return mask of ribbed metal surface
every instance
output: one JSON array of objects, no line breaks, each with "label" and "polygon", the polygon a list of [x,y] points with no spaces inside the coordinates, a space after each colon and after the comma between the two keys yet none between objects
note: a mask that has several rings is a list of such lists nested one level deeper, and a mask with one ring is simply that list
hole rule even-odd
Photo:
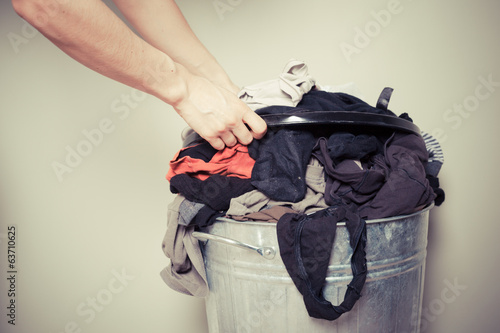
[{"label": "ribbed metal surface", "polygon": [[[202,244],[210,292],[205,301],[210,333],[235,333],[258,332],[289,333],[297,332],[391,333],[419,332],[428,228],[428,209],[411,215],[377,220],[367,221],[367,246],[368,276],[361,297],[352,310],[334,321],[309,318],[302,297],[292,282],[280,257],[275,224],[221,220],[211,226],[209,233],[229,238],[258,247],[274,247],[277,255],[269,261],[253,251],[210,240]],[[325,298],[334,304],[341,304],[348,284],[352,278],[350,266],[351,250],[349,244],[347,228],[339,224],[324,290]]]}]

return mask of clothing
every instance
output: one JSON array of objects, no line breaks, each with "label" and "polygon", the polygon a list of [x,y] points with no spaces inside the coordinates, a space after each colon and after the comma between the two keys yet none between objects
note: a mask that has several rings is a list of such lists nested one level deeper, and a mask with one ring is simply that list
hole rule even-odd
[{"label": "clothing", "polygon": [[436,195],[436,197],[434,201],[436,206],[440,206],[444,202],[445,198],[445,192],[440,186],[438,175],[442,166],[444,163],[444,155],[441,147],[438,141],[432,136],[426,132],[422,132],[422,136],[425,142],[429,155],[428,162],[425,168],[428,180]]},{"label": "clothing", "polygon": [[428,180],[430,185],[433,189],[436,196],[434,202],[436,206],[440,206],[445,200],[445,192],[440,186],[438,175],[444,162],[444,155],[441,147],[438,141],[432,136],[428,133],[422,131],[421,134],[425,142],[427,150],[429,154],[429,158],[425,168]]},{"label": "clothing", "polygon": [[[284,128],[275,131],[269,130],[261,140],[254,140],[249,146],[249,155],[256,160],[251,175],[252,184],[260,191],[274,200],[297,202],[304,198],[306,191],[306,187],[304,179],[306,167],[317,139],[312,131]],[[302,100],[295,109],[284,106],[274,106],[256,110],[259,115],[287,113],[291,115],[309,111],[327,111],[331,112],[342,111],[365,112],[396,116],[392,112],[386,109],[375,108],[355,97],[342,93],[330,93],[322,91],[312,91],[304,95]],[[366,141],[370,143],[370,152],[373,146],[377,146],[376,139],[367,136],[362,142]]]},{"label": "clothing", "polygon": [[[293,194],[288,198],[302,200],[298,194],[303,190],[303,162],[308,157],[314,157],[323,165],[326,176],[324,199],[329,208],[310,214],[285,214],[278,220],[277,229],[281,257],[292,280],[303,297],[306,308],[311,317],[333,320],[352,308],[360,296],[367,274],[365,253],[366,237],[365,219],[374,219],[412,213],[431,203],[436,196],[426,177],[425,167],[428,155],[424,140],[419,135],[387,130],[382,133],[372,134],[344,132],[333,132],[325,137],[323,132],[318,136],[310,132],[284,128],[267,135],[259,143],[249,147],[249,153],[256,161],[252,174],[252,184],[260,191],[274,199],[273,188],[266,187],[266,177],[279,187],[278,194]],[[349,285],[343,302],[337,306],[333,305],[323,297],[322,290],[326,276],[332,247],[335,236],[336,222],[346,221],[353,253],[351,260],[353,279]],[[296,115],[309,110],[368,112],[382,115],[397,116],[387,108],[392,89],[383,90],[375,108],[352,96],[312,91],[305,95],[298,107],[289,111]],[[264,113],[287,113],[287,108],[279,106],[257,110]],[[286,174],[288,155],[299,164],[290,163],[292,172]],[[412,121],[406,113],[401,118]],[[287,136],[292,139],[283,140]]]},{"label": "clothing", "polygon": [[334,132],[328,139],[328,144],[329,154],[333,161],[338,163],[339,162],[348,159],[361,160],[370,155],[380,151],[380,143],[375,135],[361,134],[356,135],[348,132]]},{"label": "clothing", "polygon": [[277,223],[280,218],[285,214],[290,213],[296,214],[296,211],[288,207],[282,206],[272,206],[274,207],[264,209],[257,212],[251,213],[246,214],[241,216],[232,216],[228,215],[228,217],[233,219],[237,221],[255,221],[262,222]]},{"label": "clothing", "polygon": [[228,177],[217,174],[212,175],[204,180],[199,179],[186,174],[178,174],[170,179],[170,188],[172,193],[180,193],[189,200],[198,203],[202,203],[207,205],[214,210],[219,211],[228,210],[231,198],[239,196],[254,189],[249,179],[243,179],[235,177]]},{"label": "clothing", "polygon": [[314,137],[312,133],[304,131],[286,130],[281,130],[276,132],[268,131],[263,139],[259,142],[256,140],[250,144],[249,153],[256,161],[252,171],[251,180],[252,185],[269,197],[275,200],[297,202],[303,199],[305,195],[307,187],[305,183],[305,174],[314,144]]},{"label": "clothing", "polygon": [[387,115],[396,116],[393,112],[387,109],[373,107],[357,97],[344,93],[332,93],[324,91],[312,90],[309,93],[305,94],[300,102],[295,108],[293,107],[278,105],[268,107],[256,110],[256,113],[260,115],[273,114],[288,114],[293,115],[294,113],[312,111],[353,111]]},{"label": "clothing", "polygon": [[328,205],[355,204],[361,217],[368,219],[375,219],[412,213],[434,201],[435,195],[427,179],[424,167],[427,157],[427,151],[423,140],[419,135],[403,133],[395,133],[384,143],[384,154],[378,154],[360,166],[353,160],[345,160],[336,164],[331,158],[327,140],[323,138],[319,139],[313,154],[322,163],[328,176],[325,192],[325,200]]},{"label": "clothing", "polygon": [[[180,159],[184,158],[188,159],[188,157],[192,159],[197,159],[207,163],[210,162],[219,151],[211,146],[208,142],[204,141],[196,144],[191,145],[190,147],[186,147],[180,150],[175,158],[176,159]],[[182,163],[187,163],[185,162],[179,162]]]},{"label": "clothing", "polygon": [[[306,308],[311,317],[332,320],[336,319],[345,312],[349,311],[360,297],[367,275],[367,270],[365,254],[366,238],[366,222],[344,205],[339,207],[331,207],[311,215],[299,214],[286,214],[278,221],[277,228],[278,241],[280,250],[280,255],[293,282],[303,297]],[[322,291],[326,276],[334,240],[337,223],[345,220],[350,239],[350,245],[353,250],[351,261],[351,266],[353,274],[353,279],[349,285],[343,302],[337,306],[332,304],[324,298]]]},{"label": "clothing", "polygon": [[422,136],[425,142],[429,155],[428,161],[426,167],[426,173],[434,177],[437,177],[441,168],[444,163],[444,155],[441,147],[438,141],[432,136],[428,133],[422,131]]},{"label": "clothing", "polygon": [[439,179],[440,178],[429,175],[427,175],[427,178],[431,187],[432,187],[436,196],[434,200],[434,202],[436,206],[440,206],[445,200],[445,194],[444,190],[440,187]]},{"label": "clothing", "polygon": [[191,222],[200,211],[204,206],[205,208],[205,204],[201,203],[192,202],[192,201],[185,199],[180,203],[178,211],[179,213],[178,224],[181,225],[188,226],[192,223]]},{"label": "clothing", "polygon": [[365,98],[364,97],[359,88],[354,82],[349,82],[345,83],[336,85],[321,85],[317,83],[316,86],[316,90],[324,91],[329,92],[340,92],[348,94],[352,96],[354,96],[363,100]]},{"label": "clothing", "polygon": [[246,86],[238,93],[238,97],[248,105],[253,110],[273,105],[279,105],[296,106],[301,100],[303,95],[311,90],[315,84],[315,80],[308,72],[308,67],[304,62],[291,59],[285,66],[282,72],[277,79],[262,82],[254,85]]},{"label": "clothing", "polygon": [[224,216],[225,215],[223,211],[217,211],[206,205],[200,209],[200,210],[193,218],[190,223],[191,226],[195,226],[196,228],[194,229],[199,229],[210,225],[216,222],[217,219]]},{"label": "clothing", "polygon": [[200,297],[205,297],[208,293],[208,286],[203,257],[197,239],[191,236],[195,226],[184,226],[178,224],[179,216],[179,208],[185,198],[178,194],[169,206],[167,220],[168,221],[167,230],[162,243],[162,247],[165,254],[170,260],[170,265],[163,269],[160,274],[165,283],[172,289],[185,294]]},{"label": "clothing", "polygon": [[317,159],[311,158],[307,167],[305,177],[305,183],[307,187],[305,195],[303,199],[297,202],[290,202],[273,200],[258,190],[253,190],[231,200],[229,209],[227,211],[227,215],[237,220],[237,216],[246,216],[250,214],[256,213],[268,208],[280,206],[288,207],[297,213],[302,213],[309,214],[328,207],[324,199],[325,186],[326,186],[325,176],[323,167]]},{"label": "clothing", "polygon": [[169,169],[166,177],[169,182],[174,175],[184,174],[188,174],[198,179],[203,180],[207,179],[210,175],[217,174],[242,178],[250,179],[255,160],[249,156],[247,146],[239,144],[232,147],[227,147],[222,150],[213,152],[214,148],[207,147],[207,143],[202,143],[194,146],[181,149],[169,163]]}]

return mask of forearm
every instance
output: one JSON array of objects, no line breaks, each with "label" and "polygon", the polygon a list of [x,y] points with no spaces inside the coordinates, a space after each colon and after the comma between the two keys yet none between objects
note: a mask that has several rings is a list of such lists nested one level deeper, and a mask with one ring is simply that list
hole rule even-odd
[{"label": "forearm", "polygon": [[[103,3],[97,0],[77,0],[61,2],[53,0],[40,1],[12,1],[17,12],[63,51],[79,62],[93,70],[110,78],[140,90],[156,96],[168,103],[174,105],[183,94],[182,69],[169,56],[147,43],[137,36]],[[48,20],[39,20],[40,17],[48,17]]]},{"label": "forearm", "polygon": [[146,1],[136,0],[113,0],[116,5],[128,20],[147,42],[169,55],[174,61],[184,66],[193,74],[204,77],[217,84],[236,93],[238,89],[232,82],[218,62],[199,40],[190,27],[174,0],[150,0]]},{"label": "forearm", "polygon": [[[238,141],[244,144],[249,144],[253,138],[260,138],[266,133],[266,123],[236,96],[237,88],[229,79],[220,66],[199,41],[187,25],[173,0],[149,0],[141,3],[131,0],[116,0],[133,23],[147,41],[139,37],[132,31],[104,4],[98,0],[12,0],[16,12],[30,23],[63,51],[82,64],[110,78],[153,95],[173,106],[177,113],[181,115],[191,127],[217,149],[223,149],[225,145],[232,146]],[[134,15],[130,14],[135,10],[139,11]],[[39,17],[49,18],[44,20]]]}]

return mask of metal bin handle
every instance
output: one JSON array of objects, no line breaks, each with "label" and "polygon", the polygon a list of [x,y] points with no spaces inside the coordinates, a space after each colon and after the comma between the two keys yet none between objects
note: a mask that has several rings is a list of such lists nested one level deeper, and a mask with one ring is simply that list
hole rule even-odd
[{"label": "metal bin handle", "polygon": [[221,243],[238,247],[244,249],[256,251],[259,254],[266,259],[270,260],[275,257],[276,251],[271,247],[259,247],[251,245],[232,239],[216,235],[209,234],[196,231],[192,233],[192,236],[201,241],[206,241],[210,240]]}]

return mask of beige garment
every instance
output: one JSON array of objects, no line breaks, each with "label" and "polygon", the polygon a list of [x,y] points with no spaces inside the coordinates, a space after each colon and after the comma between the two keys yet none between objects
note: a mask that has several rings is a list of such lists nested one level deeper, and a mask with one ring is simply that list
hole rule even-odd
[{"label": "beige garment", "polygon": [[248,105],[254,111],[260,108],[274,105],[278,105],[295,107],[301,100],[303,95],[311,90],[315,84],[315,79],[309,74],[307,65],[302,61],[291,59],[285,66],[282,72],[277,79],[266,81],[245,87],[239,92],[238,97]]},{"label": "beige garment", "polygon": [[182,195],[177,195],[173,202],[168,206],[167,225],[167,230],[162,243],[163,250],[165,254],[170,260],[170,265],[163,269],[160,274],[166,284],[171,288],[182,293],[198,297],[205,297],[208,293],[208,286],[203,257],[199,245],[198,240],[191,235],[194,230],[194,226],[187,226],[179,225],[179,207],[185,199]]}]

